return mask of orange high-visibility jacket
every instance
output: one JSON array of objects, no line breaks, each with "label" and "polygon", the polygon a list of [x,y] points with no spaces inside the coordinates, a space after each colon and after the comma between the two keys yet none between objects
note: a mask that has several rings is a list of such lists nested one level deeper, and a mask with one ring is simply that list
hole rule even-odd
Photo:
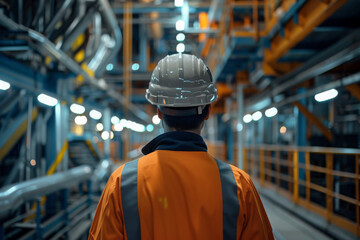
[{"label": "orange high-visibility jacket", "polygon": [[169,132],[159,136],[146,145],[143,149],[144,157],[121,166],[112,174],[101,197],[89,234],[89,239],[112,239],[116,240],[127,239],[131,240],[150,239],[160,240],[193,239],[207,240],[212,239],[220,240],[241,239],[258,240],[274,239],[271,226],[258,194],[249,176],[241,170],[233,166],[215,159],[207,153],[207,147],[201,136],[187,132]]}]

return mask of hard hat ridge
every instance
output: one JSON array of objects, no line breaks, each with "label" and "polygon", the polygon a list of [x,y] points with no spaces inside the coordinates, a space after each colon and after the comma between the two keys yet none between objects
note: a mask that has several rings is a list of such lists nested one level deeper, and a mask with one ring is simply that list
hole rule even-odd
[{"label": "hard hat ridge", "polygon": [[151,76],[149,87],[146,91],[146,98],[151,104],[167,107],[192,107],[209,104],[217,100],[217,92],[210,71],[202,60],[193,55],[185,54],[177,54],[169,55],[159,61]]}]

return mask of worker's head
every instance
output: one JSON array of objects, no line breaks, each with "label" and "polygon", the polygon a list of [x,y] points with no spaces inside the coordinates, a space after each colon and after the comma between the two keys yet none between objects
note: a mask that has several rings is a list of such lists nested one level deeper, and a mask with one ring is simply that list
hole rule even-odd
[{"label": "worker's head", "polygon": [[217,101],[217,92],[212,77],[211,72],[202,60],[193,55],[179,53],[168,56],[160,60],[153,72],[150,80],[149,87],[146,92],[146,99],[151,103],[158,106],[158,114],[168,128],[178,130],[194,130],[202,127],[204,121],[209,117],[210,103]]}]

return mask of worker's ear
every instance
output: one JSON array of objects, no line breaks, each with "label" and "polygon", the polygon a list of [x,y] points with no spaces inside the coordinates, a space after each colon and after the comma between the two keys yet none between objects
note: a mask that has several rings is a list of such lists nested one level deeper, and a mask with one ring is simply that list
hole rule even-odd
[{"label": "worker's ear", "polygon": [[157,110],[157,114],[160,119],[163,119],[162,113],[159,109],[158,107]]},{"label": "worker's ear", "polygon": [[208,109],[209,107],[208,112],[208,113],[206,117],[205,116],[205,120],[208,120],[210,116],[211,109],[211,105],[210,103]]}]

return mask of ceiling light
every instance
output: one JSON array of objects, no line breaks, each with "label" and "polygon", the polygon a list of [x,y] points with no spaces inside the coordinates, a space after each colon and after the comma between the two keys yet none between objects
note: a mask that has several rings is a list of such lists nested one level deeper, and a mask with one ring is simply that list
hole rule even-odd
[{"label": "ceiling light", "polygon": [[185,51],[185,45],[182,43],[178,43],[176,49],[177,52],[181,53]]},{"label": "ceiling light", "polygon": [[174,0],[174,3],[175,7],[182,7],[184,2],[183,0]]},{"label": "ceiling light", "polygon": [[106,69],[108,71],[112,71],[114,69],[114,65],[112,63],[108,63],[110,64],[107,64]]},{"label": "ceiling light", "polygon": [[0,90],[6,90],[10,88],[10,84],[8,82],[1,80],[0,81]]},{"label": "ceiling light", "polygon": [[99,120],[102,116],[101,112],[100,112],[96,110],[92,110],[89,112],[89,116],[95,120]]},{"label": "ceiling light", "polygon": [[180,42],[185,40],[185,35],[182,33],[178,33],[176,36],[176,40]]},{"label": "ceiling light", "polygon": [[176,30],[179,31],[183,31],[185,28],[185,22],[182,20],[178,20],[176,23]]},{"label": "ceiling light", "polygon": [[285,134],[287,130],[288,129],[284,126],[283,125],[280,129],[280,133],[283,134]]},{"label": "ceiling light", "polygon": [[334,98],[338,95],[338,91],[335,89],[331,89],[317,94],[315,96],[315,100],[319,102],[321,102],[329,100]]},{"label": "ceiling light", "polygon": [[83,114],[85,111],[85,107],[81,105],[75,103],[71,105],[70,108],[71,111],[76,114]]},{"label": "ceiling light", "polygon": [[120,123],[117,123],[113,125],[113,130],[119,132],[123,130],[124,126]]},{"label": "ceiling light", "polygon": [[140,66],[138,63],[133,63],[132,66],[132,70],[135,71],[139,70]]},{"label": "ceiling light", "polygon": [[120,121],[120,120],[117,116],[113,116],[112,118],[111,116],[111,123],[114,124],[121,122]]},{"label": "ceiling light", "polygon": [[271,117],[275,116],[278,112],[277,108],[273,107],[268,109],[265,111],[265,116],[267,117]]},{"label": "ceiling light", "polygon": [[154,115],[152,118],[152,122],[156,125],[160,123],[161,120],[160,119],[158,116],[159,115]]},{"label": "ceiling light", "polygon": [[101,133],[101,136],[103,140],[105,140],[109,139],[110,136],[108,131],[105,131]]},{"label": "ceiling light", "polygon": [[102,131],[104,128],[103,124],[101,123],[97,123],[96,126],[97,131]]},{"label": "ceiling light", "polygon": [[86,116],[76,116],[74,121],[76,121],[74,122],[78,125],[85,125],[87,123],[87,119]]},{"label": "ceiling light", "polygon": [[257,121],[261,119],[262,115],[262,113],[260,111],[256,111],[256,112],[252,114],[252,120]]},{"label": "ceiling light", "polygon": [[247,114],[243,117],[243,121],[246,123],[250,123],[252,121],[252,117],[251,114]]},{"label": "ceiling light", "polygon": [[152,132],[154,130],[154,126],[152,124],[148,124],[146,127],[146,129],[148,132]]},{"label": "ceiling light", "polygon": [[39,94],[37,98],[39,102],[40,102],[46,105],[51,106],[55,106],[58,102],[58,100],[57,99],[42,93],[43,94]]}]

